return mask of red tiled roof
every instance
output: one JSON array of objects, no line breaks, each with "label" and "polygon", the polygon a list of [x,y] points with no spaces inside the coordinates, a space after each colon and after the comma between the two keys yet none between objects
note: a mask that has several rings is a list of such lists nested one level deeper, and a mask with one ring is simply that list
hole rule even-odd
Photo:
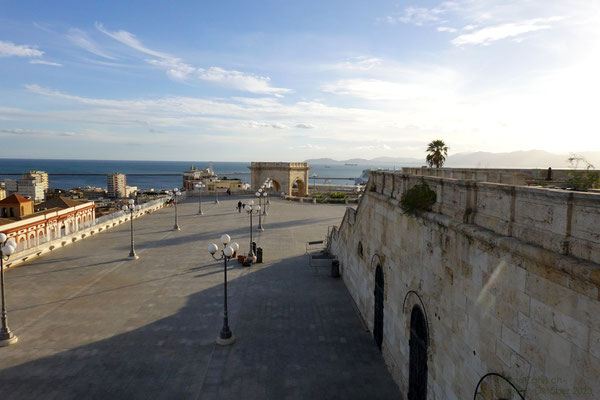
[{"label": "red tiled roof", "polygon": [[33,202],[33,200],[31,200],[17,194],[13,194],[0,201],[0,204],[14,204],[18,203],[19,204],[24,203]]},{"label": "red tiled roof", "polygon": [[84,204],[85,202],[78,201],[67,198],[60,196],[50,199],[40,204],[36,207],[37,209],[54,208],[52,207],[65,208],[69,208],[78,206]]}]

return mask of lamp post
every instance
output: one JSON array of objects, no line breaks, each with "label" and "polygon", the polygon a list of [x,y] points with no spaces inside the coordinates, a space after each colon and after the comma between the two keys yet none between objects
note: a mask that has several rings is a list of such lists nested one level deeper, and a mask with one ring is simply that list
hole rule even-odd
[{"label": "lamp post", "polygon": [[199,205],[198,215],[203,215],[202,206],[202,189],[206,187],[206,185],[202,182],[200,183],[196,183],[194,186],[194,188],[198,189]]},{"label": "lamp post", "polygon": [[122,208],[123,211],[130,214],[130,218],[131,224],[130,223],[131,231],[131,246],[129,256],[129,258],[133,260],[135,259],[139,259],[135,251],[134,244],[134,225],[133,221],[134,217],[134,212],[139,212],[141,208],[139,205],[134,205],[135,201],[131,198],[126,206],[125,204]]},{"label": "lamp post", "polygon": [[245,207],[245,211],[246,210],[250,217],[250,249],[248,255],[248,259],[252,262],[254,261],[255,257],[252,244],[253,242],[252,221],[253,217],[252,219],[254,213],[260,213],[261,208],[258,204],[255,207],[253,199],[252,201],[251,199]]},{"label": "lamp post", "polygon": [[269,195],[266,190],[263,190],[262,194],[263,198],[263,215],[269,215],[267,212],[267,207]]},{"label": "lamp post", "polygon": [[222,345],[229,345],[235,342],[235,337],[229,327],[228,322],[227,293],[227,262],[239,248],[239,246],[236,242],[230,243],[230,235],[224,234],[220,237],[223,244],[220,257],[215,257],[215,254],[219,249],[218,245],[214,244],[209,245],[208,250],[212,257],[216,260],[224,260],[224,302],[223,325],[215,343]]},{"label": "lamp post", "polygon": [[0,284],[2,308],[1,313],[0,342],[0,347],[11,345],[18,341],[18,337],[13,334],[10,330],[7,323],[7,315],[5,301],[4,272],[4,268],[3,264],[5,260],[8,260],[10,256],[15,252],[17,246],[13,240],[7,240],[6,234],[0,232]]},{"label": "lamp post", "polygon": [[179,231],[180,229],[179,225],[178,224],[178,213],[177,206],[178,200],[177,200],[181,195],[181,193],[178,188],[174,188],[172,192],[169,192],[169,195],[172,196],[175,206],[175,221],[174,228],[172,229]]},{"label": "lamp post", "polygon": [[262,214],[263,214],[260,210],[262,198],[262,192],[263,190],[261,186],[255,194],[258,199],[259,203],[258,207],[259,209],[258,215],[259,217],[259,224],[257,228],[257,230],[262,231],[264,231],[264,229],[262,225]]},{"label": "lamp post", "polygon": [[316,192],[316,179],[318,175],[316,174],[318,173],[314,173],[312,174],[313,182],[313,188]]}]

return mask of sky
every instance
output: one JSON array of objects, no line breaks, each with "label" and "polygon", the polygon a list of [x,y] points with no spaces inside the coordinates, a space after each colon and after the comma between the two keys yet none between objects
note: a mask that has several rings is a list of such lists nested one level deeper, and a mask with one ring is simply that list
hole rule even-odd
[{"label": "sky", "polygon": [[477,151],[497,152],[538,149],[561,153],[600,150],[600,113],[598,109],[600,86],[600,2],[591,0],[464,0],[442,1],[341,0],[165,1],[152,0],[136,1],[0,1],[0,158],[25,158],[253,161],[299,161],[312,158],[424,157],[427,142],[442,138],[453,153]]}]

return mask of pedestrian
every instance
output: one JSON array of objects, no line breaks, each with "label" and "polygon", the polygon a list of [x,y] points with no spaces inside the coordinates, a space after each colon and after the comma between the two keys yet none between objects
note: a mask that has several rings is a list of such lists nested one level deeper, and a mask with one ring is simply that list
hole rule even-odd
[{"label": "pedestrian", "polygon": [[231,191],[229,187],[227,190],[227,193],[230,197],[231,195]]},{"label": "pedestrian", "polygon": [[237,208],[239,213],[241,213],[242,207],[242,202],[240,201],[238,201]]}]

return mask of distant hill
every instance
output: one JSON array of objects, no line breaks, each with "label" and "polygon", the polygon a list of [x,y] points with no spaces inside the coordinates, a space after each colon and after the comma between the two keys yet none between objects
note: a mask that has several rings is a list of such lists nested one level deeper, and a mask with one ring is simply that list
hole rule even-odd
[{"label": "distant hill", "polygon": [[[569,168],[570,166],[567,160],[571,155],[567,153],[562,154],[556,153],[552,153],[540,150],[530,150],[528,151],[520,151],[501,153],[482,152],[466,153],[458,153],[448,157],[445,166],[450,167],[491,168]],[[600,168],[600,152],[583,152],[578,154],[584,157],[597,168]]]},{"label": "distant hill", "polygon": [[365,159],[359,158],[343,160],[334,160],[330,158],[309,159],[304,161],[310,164],[339,165],[348,163],[352,164],[365,165],[384,164],[388,165],[409,166],[415,166],[420,165],[424,162],[414,158],[405,158],[383,157],[380,157],[372,159]]},{"label": "distant hill", "polygon": [[[527,151],[520,151],[499,153],[485,152],[457,153],[448,156],[445,167],[480,168],[569,168],[570,166],[567,160],[571,153],[552,153],[541,150],[529,150]],[[425,165],[425,156],[421,159],[416,158],[398,157],[379,157],[372,159],[362,159],[334,160],[330,158],[311,159],[304,161],[310,164],[324,164],[336,165],[348,163],[363,165],[375,165],[380,164],[412,167]],[[600,151],[588,152],[578,152],[577,154],[584,157],[587,161],[594,165],[596,169],[600,169]]]}]

